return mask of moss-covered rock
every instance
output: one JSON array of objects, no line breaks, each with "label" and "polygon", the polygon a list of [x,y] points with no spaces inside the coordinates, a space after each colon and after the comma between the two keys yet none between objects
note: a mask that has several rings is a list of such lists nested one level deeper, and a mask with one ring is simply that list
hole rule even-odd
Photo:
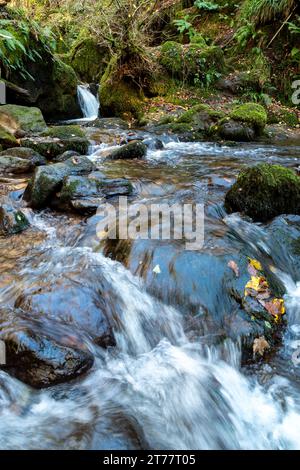
[{"label": "moss-covered rock", "polygon": [[179,135],[181,140],[193,140],[191,141],[202,140],[211,137],[212,133],[212,130],[219,120],[223,118],[224,114],[223,112],[215,110],[209,106],[204,104],[199,104],[194,106],[187,111],[178,116],[165,116],[158,122],[158,129],[171,132]]},{"label": "moss-covered rock", "polygon": [[0,152],[0,156],[12,157],[16,157],[21,159],[26,160],[32,163],[32,165],[37,166],[45,165],[47,162],[46,158],[38,153],[32,149],[23,147],[16,147],[14,148],[10,148]]},{"label": "moss-covered rock", "polygon": [[67,151],[75,151],[81,155],[85,155],[88,153],[89,141],[79,126],[55,126],[47,129],[45,132],[38,136],[30,138],[21,139],[21,145],[30,148],[43,155],[49,160],[55,159],[59,155]]},{"label": "moss-covered rock", "polygon": [[77,95],[77,87],[78,81],[75,72],[72,67],[64,63],[57,57],[55,57],[52,62],[51,73],[49,77],[49,82],[45,89],[43,94],[39,97],[38,102],[39,107],[43,110],[44,115],[48,118],[63,119],[80,116],[81,112],[78,104]]},{"label": "moss-covered rock", "polygon": [[168,41],[161,46],[159,59],[162,66],[173,76],[186,81],[192,84],[201,84],[202,86],[207,84],[207,78],[209,74],[210,80],[211,81],[218,78],[220,73],[224,71],[225,64],[223,50],[217,46],[208,46],[197,43],[191,43],[187,45],[183,45],[172,41]]},{"label": "moss-covered rock", "polygon": [[238,142],[250,142],[256,140],[257,134],[254,128],[251,123],[248,123],[231,119],[230,117],[226,117],[221,119],[216,126],[212,127],[211,131],[216,135],[227,141]]},{"label": "moss-covered rock", "polygon": [[172,75],[179,76],[183,73],[183,46],[175,41],[167,41],[161,46],[160,53],[160,62]]},{"label": "moss-covered rock", "polygon": [[132,184],[127,179],[105,179],[99,172],[95,172],[87,176],[70,176],[64,179],[62,188],[53,204],[55,208],[62,210],[70,210],[85,214],[89,214],[94,213],[103,201],[103,197],[108,198],[119,196],[127,196],[131,194],[133,190]]},{"label": "moss-covered rock", "polygon": [[142,110],[144,97],[143,93],[138,86],[131,81],[133,80],[122,78],[118,78],[118,57],[113,57],[108,65],[100,83],[99,92],[99,97],[101,105],[101,112],[103,116],[110,117],[120,117],[127,120],[133,117],[138,119],[142,115]]},{"label": "moss-covered rock", "polygon": [[21,232],[22,231],[29,227],[29,223],[26,217],[22,211],[14,207],[12,201],[6,197],[2,197],[0,201],[0,235],[9,235]]},{"label": "moss-covered rock", "polygon": [[61,139],[68,139],[76,137],[81,138],[85,138],[86,136],[85,132],[77,125],[64,125],[60,126],[53,126],[48,128],[48,129],[41,133],[41,135],[47,137],[51,137]]},{"label": "moss-covered rock", "polygon": [[239,174],[237,181],[228,192],[225,199],[225,206],[228,212],[242,212],[251,217],[256,221],[267,221],[281,214],[300,214],[300,178],[295,174],[293,170],[285,168],[279,165],[260,164],[251,168],[247,168]]},{"label": "moss-covered rock", "polygon": [[44,119],[40,109],[33,107],[28,107],[8,104],[0,107],[0,125],[10,133],[17,136],[21,132],[32,133],[39,132],[45,130],[47,126]]},{"label": "moss-covered rock", "polygon": [[108,50],[98,45],[94,39],[90,37],[79,38],[73,46],[69,56],[71,65],[81,80],[87,83],[91,83],[93,82],[98,83],[101,77],[104,73],[109,60]]},{"label": "moss-covered rock", "polygon": [[94,166],[88,158],[84,157],[76,157],[68,160],[63,163],[59,163],[37,168],[24,193],[24,197],[30,204],[34,208],[41,208],[46,206],[55,192],[60,190],[64,178],[71,175],[78,175],[87,174],[94,170]]},{"label": "moss-covered rock", "polygon": [[147,150],[147,146],[143,143],[139,141],[135,142],[131,142],[118,148],[107,155],[106,159],[111,160],[118,160],[135,159],[139,159],[143,158],[146,154]]},{"label": "moss-covered rock", "polygon": [[33,171],[35,165],[29,160],[24,159],[8,155],[0,155],[0,173],[4,173],[19,174],[27,173]]},{"label": "moss-covered rock", "polygon": [[231,119],[242,122],[250,124],[258,132],[256,133],[261,133],[266,125],[267,121],[267,114],[263,106],[256,103],[245,103],[234,108],[229,115]]},{"label": "moss-covered rock", "polygon": [[203,104],[199,104],[194,106],[180,116],[177,120],[178,123],[187,123],[194,124],[200,126],[204,129],[206,129],[211,126],[212,122],[215,122],[220,119],[224,117],[224,113],[221,111],[217,111],[207,105]]}]

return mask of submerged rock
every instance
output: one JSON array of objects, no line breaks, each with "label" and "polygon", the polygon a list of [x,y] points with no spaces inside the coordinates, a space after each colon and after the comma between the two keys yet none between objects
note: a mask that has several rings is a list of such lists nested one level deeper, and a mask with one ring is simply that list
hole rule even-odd
[{"label": "submerged rock", "polygon": [[16,148],[11,148],[4,151],[0,152],[0,156],[10,156],[19,158],[30,161],[32,164],[36,166],[45,165],[47,162],[46,158],[34,150],[30,148],[20,147],[14,147]]},{"label": "submerged rock", "polygon": [[285,168],[279,165],[272,165],[263,163],[251,168],[247,168],[239,174],[237,181],[227,193],[225,199],[225,207],[228,212],[242,212],[251,217],[256,221],[267,221],[281,214],[300,214],[300,178],[295,174],[293,170]]},{"label": "submerged rock", "polygon": [[124,120],[120,118],[115,117],[107,118],[103,118],[101,117],[92,122],[87,124],[90,127],[95,127],[101,129],[105,129],[112,130],[110,129],[120,130],[129,129],[129,124]]},{"label": "submerged rock", "polygon": [[106,159],[110,160],[137,159],[141,159],[146,155],[147,151],[147,146],[143,143],[139,141],[134,141],[136,142],[131,142],[116,149],[106,156]]},{"label": "submerged rock", "polygon": [[32,133],[44,131],[47,127],[44,118],[39,108],[33,107],[20,106],[16,105],[8,104],[0,107],[0,125],[5,129],[11,134],[15,135],[19,135],[21,133]]},{"label": "submerged rock", "polygon": [[28,319],[33,317],[42,318],[45,323],[49,321],[50,325],[54,322],[67,326],[73,332],[79,331],[88,336],[91,341],[104,348],[115,345],[115,339],[110,323],[109,310],[106,304],[110,300],[106,298],[108,286],[103,283],[101,270],[97,270],[97,268],[85,263],[86,259],[79,254],[77,258],[72,259],[73,265],[66,268],[66,272],[61,274],[56,280],[51,272],[45,273],[39,278],[35,279],[31,286],[27,289],[16,299],[15,308],[21,308]]},{"label": "submerged rock", "polygon": [[55,206],[61,209],[72,209],[78,212],[87,213],[95,212],[104,198],[109,198],[117,196],[131,195],[133,189],[130,181],[123,179],[105,179],[102,175],[98,175],[96,172],[87,177],[83,176],[70,176],[65,178],[61,191],[57,196],[57,201],[54,202]]},{"label": "submerged rock", "polygon": [[94,357],[75,335],[62,337],[57,329],[55,336],[50,334],[45,327],[38,321],[30,320],[23,315],[21,311],[6,311],[0,310],[0,339],[5,342],[6,350],[6,364],[1,367],[20,380],[35,388],[42,388],[47,387],[73,379],[86,372],[92,367],[94,361]]},{"label": "submerged rock", "polygon": [[22,231],[29,227],[29,223],[24,213],[20,210],[14,207],[13,203],[9,198],[5,197],[0,197],[0,235],[9,235],[17,233]]},{"label": "submerged rock", "polygon": [[94,170],[94,164],[86,157],[80,156],[82,157],[74,157],[62,163],[57,163],[43,167],[37,168],[31,180],[24,193],[24,197],[33,208],[40,208],[44,207],[49,203],[52,196],[61,188],[64,178],[71,175],[77,175],[88,174]]}]

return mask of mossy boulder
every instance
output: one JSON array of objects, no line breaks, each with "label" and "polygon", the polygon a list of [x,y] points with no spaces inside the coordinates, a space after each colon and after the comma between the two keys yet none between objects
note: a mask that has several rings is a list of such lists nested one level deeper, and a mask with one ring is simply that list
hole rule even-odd
[{"label": "mossy boulder", "polygon": [[15,147],[19,145],[18,141],[17,140],[14,135],[11,134],[0,125],[0,146],[5,149],[6,148]]},{"label": "mossy boulder", "polygon": [[62,163],[59,163],[37,168],[24,193],[24,197],[33,208],[41,208],[47,205],[56,192],[60,190],[65,177],[73,175],[77,175],[88,174],[94,170],[94,165],[87,157],[74,157]]},{"label": "mossy boulder", "polygon": [[81,113],[77,98],[77,88],[78,80],[75,72],[71,66],[64,63],[57,57],[53,58],[51,72],[48,85],[45,87],[44,92],[38,99],[38,104],[47,118],[63,119],[80,117]]},{"label": "mossy boulder", "polygon": [[147,146],[143,143],[139,141],[135,141],[137,142],[131,142],[116,149],[107,155],[106,158],[108,160],[118,160],[139,159],[143,158],[146,154],[147,150]]},{"label": "mossy boulder", "polygon": [[224,117],[224,113],[221,111],[217,111],[207,105],[203,104],[199,104],[194,106],[177,118],[179,119],[175,120],[179,123],[186,123],[193,124],[204,130],[208,129],[211,125],[220,119]]},{"label": "mossy boulder", "polygon": [[183,47],[181,44],[174,41],[167,41],[161,46],[160,51],[160,62],[172,75],[179,76],[183,73]]},{"label": "mossy boulder", "polygon": [[300,179],[293,170],[277,165],[272,165],[263,163],[251,168],[247,168],[240,173],[235,184],[231,188],[226,195],[225,202],[225,207],[228,212],[241,212],[251,217],[256,221],[267,221],[281,214],[300,214]]},{"label": "mossy boulder", "polygon": [[35,165],[29,160],[24,159],[8,155],[0,155],[0,173],[23,174],[31,172],[34,169]]},{"label": "mossy boulder", "polygon": [[101,105],[101,114],[105,117],[119,117],[126,120],[133,118],[139,119],[140,115],[141,117],[144,97],[142,90],[128,77],[118,78],[118,58],[115,57],[111,59],[101,80],[99,90],[99,97]]},{"label": "mossy boulder", "polygon": [[199,104],[194,106],[187,111],[178,116],[166,116],[161,119],[158,124],[158,130],[171,132],[180,136],[181,140],[190,140],[194,141],[198,140],[202,140],[210,137],[212,133],[212,129],[224,115],[222,111],[217,111],[205,104]]},{"label": "mossy boulder", "polygon": [[207,83],[207,76],[208,74],[216,80],[223,71],[225,67],[224,56],[222,49],[217,46],[206,46],[202,44],[192,43],[187,45],[183,45],[173,41],[169,41],[161,45],[159,61],[171,75],[182,80],[186,80],[188,83],[206,85]]},{"label": "mossy boulder", "polygon": [[83,38],[79,38],[73,46],[69,56],[70,64],[73,68],[81,80],[87,83],[98,83],[106,68],[109,61],[108,49],[98,45],[98,43],[91,37],[85,37]]},{"label": "mossy boulder", "polygon": [[0,107],[0,125],[10,133],[14,135],[17,135],[24,132],[27,133],[32,133],[39,132],[45,130],[47,126],[44,119],[42,114],[39,108],[33,107],[28,107],[8,104]]},{"label": "mossy boulder", "polygon": [[50,127],[48,129],[41,133],[41,136],[62,139],[68,139],[76,137],[79,138],[86,138],[86,135],[84,131],[77,125],[64,125],[60,126],[56,126]]},{"label": "mossy boulder", "polygon": [[94,213],[103,201],[103,198],[110,198],[118,196],[127,196],[131,194],[133,190],[132,184],[127,179],[106,179],[99,172],[95,172],[87,176],[69,176],[64,179],[63,185],[61,191],[57,194],[57,198],[53,202],[54,207],[63,210],[70,210],[84,214],[89,214]]},{"label": "mossy boulder", "polygon": [[256,132],[252,125],[244,122],[234,120],[229,118],[230,117],[225,117],[218,122],[217,125],[212,128],[212,132],[218,134],[216,135],[227,141],[240,142],[250,142],[255,140],[257,136]]},{"label": "mossy boulder", "polygon": [[252,92],[256,93],[261,92],[262,86],[260,82],[259,71],[255,73],[252,71],[236,71],[231,73],[224,78],[220,78],[216,83],[216,88],[233,95],[238,95],[247,94]]},{"label": "mossy boulder", "polygon": [[78,126],[75,125],[65,126],[54,126],[49,128],[38,136],[30,138],[21,139],[21,145],[32,149],[41,154],[46,156],[48,160],[54,159],[58,156],[67,151],[74,151],[82,155],[88,154],[89,142],[83,130]]},{"label": "mossy boulder", "polygon": [[234,108],[231,112],[229,116],[233,120],[249,124],[253,127],[258,134],[261,134],[265,127],[267,122],[267,115],[266,111],[263,106],[255,103],[245,103]]},{"label": "mossy boulder", "polygon": [[2,197],[0,200],[0,235],[11,235],[22,231],[29,227],[29,223],[24,213],[20,210],[14,207],[13,203],[10,199],[6,197]]},{"label": "mossy boulder", "polygon": [[211,130],[217,136],[229,141],[246,142],[253,141],[262,135],[267,122],[267,114],[263,106],[256,103],[246,103],[241,105],[234,107],[232,111],[225,117],[220,120]]},{"label": "mossy boulder", "polygon": [[46,158],[35,151],[29,148],[20,147],[17,147],[8,149],[5,150],[0,152],[0,158],[1,156],[12,157],[17,157],[17,158],[29,161],[32,165],[36,166],[45,165],[47,162]]}]

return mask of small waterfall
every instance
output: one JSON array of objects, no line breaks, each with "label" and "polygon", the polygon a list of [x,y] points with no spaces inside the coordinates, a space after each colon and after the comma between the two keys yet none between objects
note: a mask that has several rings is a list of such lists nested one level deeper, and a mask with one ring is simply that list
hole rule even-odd
[{"label": "small waterfall", "polygon": [[84,118],[88,120],[93,120],[97,118],[98,116],[99,111],[99,107],[100,107],[98,99],[93,95],[89,89],[88,85],[79,85],[77,89],[78,101],[83,114]]}]

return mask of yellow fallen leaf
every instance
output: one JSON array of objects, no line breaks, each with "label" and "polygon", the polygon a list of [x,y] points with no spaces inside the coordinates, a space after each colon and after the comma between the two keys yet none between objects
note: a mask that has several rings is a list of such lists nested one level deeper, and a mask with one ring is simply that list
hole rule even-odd
[{"label": "yellow fallen leaf", "polygon": [[248,294],[247,290],[250,289],[255,290],[253,291],[259,292],[263,291],[269,287],[267,282],[265,278],[261,276],[251,276],[251,280],[249,281],[248,282],[245,287],[245,296],[249,295]]},{"label": "yellow fallen leaf", "polygon": [[262,271],[262,266],[260,262],[254,259],[248,258],[249,260],[249,264],[253,267],[258,271]]}]

